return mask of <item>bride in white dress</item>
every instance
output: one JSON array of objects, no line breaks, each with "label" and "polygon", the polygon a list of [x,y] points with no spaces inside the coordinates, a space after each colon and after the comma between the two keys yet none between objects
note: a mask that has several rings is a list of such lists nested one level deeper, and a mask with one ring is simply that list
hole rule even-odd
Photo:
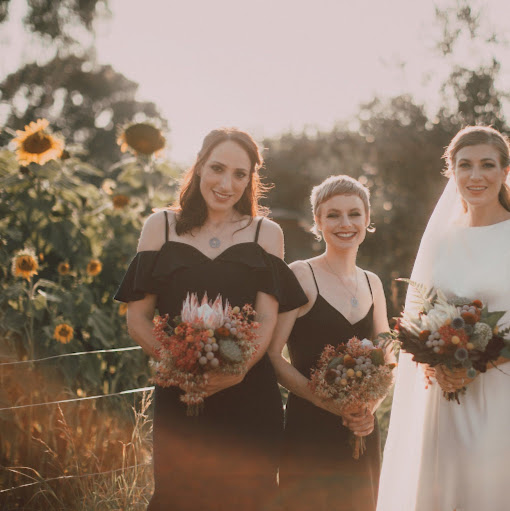
[{"label": "bride in white dress", "polygon": [[[418,367],[407,354],[401,353],[388,436],[384,456],[377,511],[510,511],[510,361],[502,357],[483,374],[479,374],[471,381],[463,369],[452,373],[441,365],[434,369]],[[448,165],[449,182],[430,220],[422,240],[411,279],[443,289],[447,294],[482,300],[490,310],[510,311],[510,189],[507,182],[510,161],[508,140],[493,128],[477,126],[462,129],[451,142],[445,154]],[[442,390],[452,391],[467,386],[467,392],[460,396],[460,405],[443,397]],[[425,388],[424,371],[432,377],[432,384]],[[510,315],[508,311],[499,324],[508,326]],[[406,307],[413,307],[412,292],[409,292]]]}]

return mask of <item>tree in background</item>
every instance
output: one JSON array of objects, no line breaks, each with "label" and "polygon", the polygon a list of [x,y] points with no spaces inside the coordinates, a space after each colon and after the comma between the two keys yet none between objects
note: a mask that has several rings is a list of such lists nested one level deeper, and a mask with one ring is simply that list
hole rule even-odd
[{"label": "tree in background", "polygon": [[[117,128],[129,121],[156,121],[161,129],[168,131],[168,126],[154,103],[136,100],[138,85],[113,69],[110,65],[100,65],[95,62],[93,23],[96,18],[108,16],[108,1],[101,0],[29,0],[27,14],[23,21],[26,29],[36,36],[38,53],[41,46],[51,57],[42,65],[39,53],[33,55],[35,62],[27,63],[4,79],[0,84],[1,103],[5,108],[5,125],[18,130],[37,118],[47,118],[55,128],[62,132],[71,150],[74,143],[87,152],[90,163],[104,170],[119,160],[120,153],[116,144]],[[9,1],[3,1],[3,6],[4,22],[8,13]]]},{"label": "tree in background", "polygon": [[167,123],[161,117],[155,104],[151,102],[141,102],[134,99],[139,85],[114,70],[111,66],[94,64],[91,58],[71,55],[64,57],[57,56],[42,67],[35,63],[28,64],[6,78],[0,85],[2,101],[9,105],[9,115],[6,124],[18,130],[33,120],[42,117],[47,118],[65,137],[69,146],[78,145],[86,150],[90,163],[106,170],[120,158],[120,150],[116,144],[117,130],[120,125],[132,120],[143,121],[147,119],[156,120],[162,129],[167,130]]},{"label": "tree in background", "polygon": [[[268,153],[266,160],[266,177],[276,185],[267,202],[274,212],[289,211],[305,225],[312,221],[308,199],[311,188],[332,174],[347,173],[372,189],[372,215],[377,231],[367,237],[360,251],[360,263],[380,275],[388,293],[390,315],[395,316],[400,313],[406,290],[394,281],[395,276],[409,276],[420,239],[432,210],[445,184],[441,175],[443,150],[459,129],[468,124],[489,124],[502,131],[508,130],[502,109],[503,100],[509,96],[497,87],[500,64],[492,57],[490,62],[480,64],[473,68],[464,67],[466,63],[454,64],[441,89],[442,105],[437,112],[431,112],[407,95],[386,99],[377,98],[359,108],[355,129],[340,125],[330,132],[320,132],[313,136],[305,134],[286,134],[277,139],[263,141]],[[436,46],[441,56],[453,58],[464,34],[470,39],[489,45],[500,44],[497,36],[483,26],[483,11],[474,11],[466,0],[458,0],[451,6],[436,11],[441,36]],[[296,236],[295,227],[286,231],[288,260],[310,257],[320,248],[311,236]]]},{"label": "tree in background", "polygon": [[[60,50],[65,48],[76,51],[85,36],[93,36],[93,22],[99,16],[105,16],[109,14],[108,5],[108,0],[27,0],[28,11],[23,21],[28,30],[43,39],[39,42],[53,46]],[[11,0],[0,0],[0,24],[8,19]]]}]

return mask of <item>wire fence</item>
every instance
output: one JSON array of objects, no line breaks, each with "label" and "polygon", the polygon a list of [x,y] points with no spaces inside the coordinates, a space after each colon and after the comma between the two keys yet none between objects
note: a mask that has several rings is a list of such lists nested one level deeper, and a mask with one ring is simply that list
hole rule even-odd
[{"label": "wire fence", "polygon": [[[154,386],[147,386],[139,388],[130,389],[113,393],[81,397],[38,403],[34,403],[0,408],[0,412],[4,412],[23,409],[63,404],[67,403],[98,399],[109,397],[127,395],[142,392],[146,392],[154,390]],[[43,362],[70,357],[117,352],[125,352],[143,349],[139,346],[131,346],[128,347],[67,353],[38,359],[12,361],[0,363],[0,369],[4,367]],[[76,475],[62,476],[40,480],[5,489],[0,489],[0,494],[38,485],[45,484],[53,481],[83,478],[110,474],[147,466],[152,464],[150,463],[139,464],[103,472]],[[2,468],[30,477],[13,468],[3,467]]]},{"label": "wire fence", "polygon": [[[53,481],[73,479],[90,477],[109,474],[137,468],[139,468],[151,465],[149,461],[148,463],[133,465],[112,470],[108,471],[85,474],[65,476],[61,476],[52,478],[44,479],[5,489],[0,490],[0,494],[36,485],[45,484]],[[21,473],[20,471],[12,468],[2,467],[6,470],[9,470],[17,473]],[[21,474],[25,476],[30,477],[26,474]]]},{"label": "wire fence", "polygon": [[103,398],[108,397],[117,396],[135,393],[140,392],[144,392],[154,390],[154,386],[149,386],[145,387],[126,390],[114,393],[105,394],[92,396],[88,396],[68,399],[54,401],[48,402],[36,403],[0,408],[0,412],[11,410],[15,410],[59,404]]},{"label": "wire fence", "polygon": [[0,363],[0,367],[11,366],[41,362],[63,358],[84,355],[105,353],[130,351],[143,349],[139,346],[130,346],[132,347],[127,347],[111,349],[107,349],[88,351],[67,353],[65,354],[61,354],[43,358],[30,360],[20,360],[9,362],[4,362]]}]

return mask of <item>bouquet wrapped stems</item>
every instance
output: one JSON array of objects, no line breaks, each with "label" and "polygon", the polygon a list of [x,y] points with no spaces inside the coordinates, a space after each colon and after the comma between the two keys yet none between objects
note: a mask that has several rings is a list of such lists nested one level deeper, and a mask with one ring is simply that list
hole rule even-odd
[{"label": "bouquet wrapped stems", "polygon": [[363,455],[366,450],[366,442],[365,437],[361,437],[354,434],[352,435],[353,453],[353,457],[356,461],[357,460],[359,459],[361,455]]}]

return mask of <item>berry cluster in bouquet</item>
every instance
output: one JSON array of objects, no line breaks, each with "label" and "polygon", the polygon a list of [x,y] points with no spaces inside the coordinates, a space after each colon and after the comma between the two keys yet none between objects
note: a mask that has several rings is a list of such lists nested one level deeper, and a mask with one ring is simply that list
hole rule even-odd
[{"label": "berry cluster in bouquet", "polygon": [[[434,367],[441,364],[452,370],[465,369],[467,378],[475,378],[478,372],[486,372],[487,366],[502,356],[510,355],[509,342],[504,339],[510,328],[502,329],[497,325],[506,312],[502,311],[489,311],[487,307],[481,300],[456,297],[449,298],[439,289],[429,290],[421,284],[407,279],[399,279],[406,282],[417,290],[420,309],[418,313],[405,312],[397,321],[395,336],[402,350],[412,355],[413,361]],[[444,396],[448,401],[456,400],[460,405],[459,394],[466,392],[466,386],[453,392],[443,391]]]},{"label": "berry cluster in bouquet", "polygon": [[182,308],[181,314],[170,324],[168,315],[154,317],[154,334],[160,345],[156,350],[157,360],[152,360],[153,375],[152,382],[163,387],[178,386],[185,392],[180,398],[187,406],[187,415],[198,415],[203,406],[204,400],[207,394],[204,388],[210,373],[234,375],[242,374],[246,370],[246,365],[257,349],[257,338],[256,329],[260,326],[255,320],[255,311],[248,303],[241,308],[237,306],[233,307],[226,300],[223,306],[221,294],[212,302],[208,301],[207,293],[200,302],[196,294],[188,294]]},{"label": "berry cluster in bouquet", "polygon": [[[373,342],[367,339],[360,340],[354,336],[346,343],[340,344],[336,347],[329,345],[325,346],[315,369],[311,371],[310,386],[314,393],[323,400],[334,399],[346,413],[352,410],[368,409],[373,403],[385,397],[393,381],[392,371],[396,364],[387,362],[385,358],[385,351],[389,346],[388,340],[380,339]],[[352,435],[351,439],[353,446],[353,458],[358,460],[365,450],[365,438]]]}]

